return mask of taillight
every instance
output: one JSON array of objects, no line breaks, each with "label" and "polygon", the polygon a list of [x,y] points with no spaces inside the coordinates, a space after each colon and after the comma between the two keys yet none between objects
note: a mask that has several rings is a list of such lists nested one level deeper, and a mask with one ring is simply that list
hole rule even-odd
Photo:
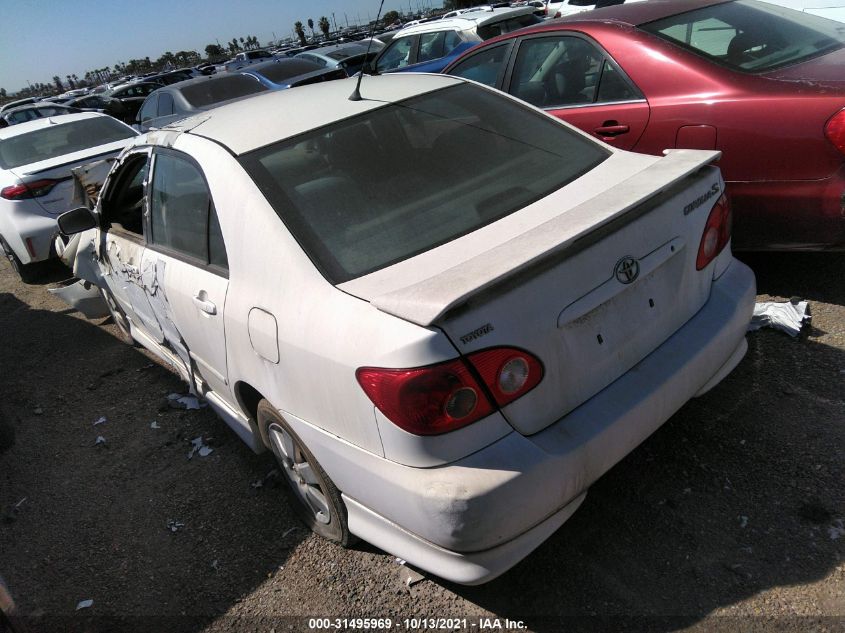
[{"label": "taillight", "polygon": [[28,183],[22,183],[6,187],[0,190],[0,197],[11,200],[18,200],[39,197],[47,194],[60,181],[48,179],[44,179]]},{"label": "taillight", "polygon": [[825,135],[828,139],[841,153],[845,154],[845,108],[832,116],[825,125],[824,131]]},{"label": "taillight", "polygon": [[557,11],[554,16],[555,19],[563,17],[562,16],[560,11],[559,11]]},{"label": "taillight", "polygon": [[363,367],[356,370],[356,378],[368,397],[385,416],[402,429],[417,435],[436,435],[462,428],[494,412],[495,408],[488,395],[492,395],[497,405],[502,406],[518,398],[538,384],[542,377],[542,367],[538,360],[526,352],[510,348],[495,348],[474,353],[467,358],[485,384],[486,389],[481,386],[473,372],[462,358],[420,368],[398,369]]},{"label": "taillight", "polygon": [[732,213],[728,197],[723,193],[712,209],[708,217],[701,240],[696,261],[696,269],[701,270],[707,266],[723,249],[731,238],[732,222]]},{"label": "taillight", "polygon": [[542,364],[532,355],[519,349],[509,348],[492,348],[471,354],[467,357],[478,372],[499,406],[504,406],[520,397],[535,387],[541,380],[543,373]]}]

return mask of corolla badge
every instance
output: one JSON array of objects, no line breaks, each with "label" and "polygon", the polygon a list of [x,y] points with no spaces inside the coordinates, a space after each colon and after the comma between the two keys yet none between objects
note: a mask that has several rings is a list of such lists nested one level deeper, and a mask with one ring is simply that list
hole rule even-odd
[{"label": "corolla badge", "polygon": [[637,260],[630,256],[626,256],[618,261],[614,269],[614,273],[617,280],[623,284],[630,284],[639,276],[639,264]]}]

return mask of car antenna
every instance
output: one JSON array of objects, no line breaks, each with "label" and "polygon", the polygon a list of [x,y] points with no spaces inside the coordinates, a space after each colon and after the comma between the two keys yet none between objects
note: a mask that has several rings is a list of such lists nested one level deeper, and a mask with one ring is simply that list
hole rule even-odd
[{"label": "car antenna", "polygon": [[[378,23],[383,6],[385,0],[381,0],[376,19],[372,26],[370,31],[367,49],[365,54],[364,63],[365,67],[368,62],[369,53],[372,43],[375,28]],[[362,68],[358,75],[355,89],[348,99],[351,101],[358,101],[362,100],[360,92],[360,87],[364,72],[364,68],[362,65]]]}]

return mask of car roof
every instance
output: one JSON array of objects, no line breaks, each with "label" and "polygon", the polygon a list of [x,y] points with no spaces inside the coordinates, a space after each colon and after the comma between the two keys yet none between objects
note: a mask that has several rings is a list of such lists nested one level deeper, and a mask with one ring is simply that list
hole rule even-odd
[{"label": "car roof", "polygon": [[362,100],[354,101],[348,99],[354,89],[357,78],[329,81],[288,90],[259,93],[247,99],[222,106],[164,127],[162,131],[175,129],[210,139],[221,144],[237,155],[245,153],[264,146],[404,99],[466,82],[461,79],[444,75],[434,75],[411,73],[390,73],[382,76],[363,76],[360,88]]},{"label": "car roof", "polygon": [[458,17],[436,20],[411,26],[396,32],[394,39],[401,38],[416,34],[452,30],[460,31],[474,29],[490,23],[497,22],[512,17],[533,13],[534,7],[525,7],[512,8],[498,8],[490,10],[473,11],[462,14]]},{"label": "car roof", "polygon": [[[72,110],[72,108],[64,104],[51,102],[36,102],[34,103],[26,104],[5,110],[0,114],[5,115],[21,111],[43,108],[57,108],[61,109]],[[78,98],[84,98],[83,96]]]},{"label": "car roof", "polygon": [[58,124],[62,124],[84,119],[108,117],[108,115],[94,112],[83,112],[85,113],[64,114],[41,118],[0,129],[0,141],[19,135]]},{"label": "car roof", "polygon": [[619,4],[572,15],[544,23],[550,27],[556,24],[580,21],[596,21],[611,20],[637,26],[674,15],[691,11],[708,6],[735,1],[733,0],[649,0],[645,2],[639,2]]}]

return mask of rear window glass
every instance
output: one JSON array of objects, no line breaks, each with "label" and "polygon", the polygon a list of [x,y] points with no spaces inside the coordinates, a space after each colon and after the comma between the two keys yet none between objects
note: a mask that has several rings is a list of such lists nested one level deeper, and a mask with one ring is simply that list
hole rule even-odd
[{"label": "rear window glass", "polygon": [[311,61],[300,59],[292,59],[270,62],[258,65],[252,67],[250,71],[258,73],[275,83],[280,83],[292,77],[312,72],[320,69],[320,66]]},{"label": "rear window glass", "polygon": [[475,86],[463,84],[389,105],[241,156],[242,164],[320,271],[333,283],[348,281],[444,244],[504,217],[562,187],[605,160],[609,154],[603,147],[522,105]]},{"label": "rear window glass", "polygon": [[740,71],[759,73],[807,60],[840,48],[845,40],[845,28],[841,23],[754,0],[737,0],[676,15],[639,26],[644,30],[688,49],[704,57]]},{"label": "rear window glass", "polygon": [[267,90],[254,78],[244,75],[235,74],[230,76],[222,76],[218,78],[213,78],[180,88],[181,93],[192,107],[201,107]]},{"label": "rear window glass", "polygon": [[349,47],[343,49],[325,52],[325,55],[335,60],[339,61],[354,55],[361,55],[366,53],[366,47]]},{"label": "rear window glass", "polygon": [[8,169],[41,161],[129,138],[137,134],[134,130],[112,118],[99,116],[95,118],[84,119],[62,124],[52,125],[27,133],[0,140],[0,167]]}]

